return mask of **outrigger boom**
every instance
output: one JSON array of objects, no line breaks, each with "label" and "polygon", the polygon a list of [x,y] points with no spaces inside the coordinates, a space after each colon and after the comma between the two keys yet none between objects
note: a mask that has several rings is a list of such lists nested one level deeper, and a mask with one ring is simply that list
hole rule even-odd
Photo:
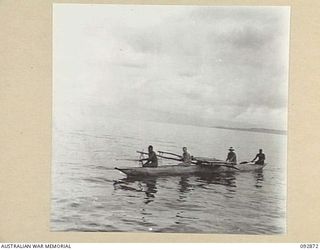
[{"label": "outrigger boom", "polygon": [[[200,165],[219,165],[237,169],[238,168],[233,165],[236,165],[229,162],[224,161],[213,158],[196,157],[192,157],[192,159],[191,164]],[[180,155],[174,153],[163,151],[157,151],[160,153],[156,155],[158,156],[158,157],[166,159],[178,161],[182,162],[182,159]],[[180,158],[174,158],[161,155],[163,154],[167,154],[179,157]],[[148,153],[141,151],[135,151],[138,153],[146,155]]]}]

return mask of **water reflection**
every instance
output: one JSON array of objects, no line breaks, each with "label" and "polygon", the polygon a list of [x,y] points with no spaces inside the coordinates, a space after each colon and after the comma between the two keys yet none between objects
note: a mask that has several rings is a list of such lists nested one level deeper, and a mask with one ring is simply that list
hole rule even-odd
[{"label": "water reflection", "polygon": [[147,179],[149,180],[140,181],[146,185],[146,189],[145,192],[146,196],[145,200],[145,204],[147,204],[153,201],[157,192],[156,181],[156,179]]},{"label": "water reflection", "polygon": [[[237,175],[240,173],[229,172],[231,173],[207,174],[193,175],[189,175],[177,177],[170,177],[175,179],[178,183],[174,181],[177,185],[177,201],[181,202],[185,202],[189,195],[189,193],[196,189],[216,190],[216,185],[220,185],[225,187],[226,192],[220,193],[224,196],[228,198],[233,198],[237,191]],[[156,199],[156,195],[158,191],[157,184],[158,177],[129,177],[114,181],[113,185],[115,190],[119,189],[127,191],[143,193],[145,194],[143,201],[146,204],[148,204]],[[254,186],[257,188],[261,188],[264,181],[263,170],[252,171],[251,175],[254,178],[255,182]]]},{"label": "water reflection", "polygon": [[236,173],[227,173],[226,171],[226,173],[203,175],[198,175],[198,181],[202,182],[202,183],[204,182],[209,185],[213,184],[214,185],[221,185],[229,187],[237,187],[236,184]]},{"label": "water reflection", "polygon": [[[155,194],[157,193],[157,189],[156,185],[157,183],[156,178],[146,178],[148,179],[142,178],[127,178],[129,177],[118,180],[116,182],[115,180],[113,185],[115,190],[119,189],[127,191],[142,192],[144,192],[146,196],[144,203],[148,204],[148,203],[152,202],[155,198]],[[139,188],[138,189],[130,186],[136,182]]]},{"label": "water reflection", "polygon": [[255,186],[257,188],[262,188],[264,180],[263,169],[259,169],[261,170],[257,170],[253,172],[253,175],[256,181]]},{"label": "water reflection", "polygon": [[193,189],[191,184],[189,182],[189,177],[183,176],[180,178],[179,185],[179,192],[182,193],[186,193]]},{"label": "water reflection", "polygon": [[[220,185],[225,186],[228,193],[232,193],[236,192],[236,173],[222,173],[218,174],[195,175],[191,176],[190,175],[178,177],[170,177],[170,179],[175,178],[179,178],[177,189],[178,201],[184,202],[187,197],[189,193],[193,191],[195,188],[210,189],[216,185]],[[127,191],[138,192],[144,192],[145,196],[144,203],[147,204],[155,200],[157,191],[157,181],[158,177],[147,178],[139,177],[128,177],[113,182],[114,188],[115,190],[119,189]],[[257,184],[258,186],[262,178],[263,180],[263,175],[260,173],[256,173]],[[132,187],[135,183],[138,187]]]},{"label": "water reflection", "polygon": [[193,184],[192,186],[189,182],[189,177],[185,176],[181,176],[178,184],[178,188],[179,196],[177,200],[180,201],[185,201],[185,200],[187,197],[187,193],[188,193],[193,190]]},{"label": "water reflection", "polygon": [[236,179],[236,177],[237,173],[232,173],[231,172],[227,173],[213,174],[207,175],[203,175],[198,177],[198,181],[203,183],[202,184],[201,188],[208,189],[216,189],[215,186],[220,185],[225,187],[226,192],[221,192],[221,195],[227,198],[233,198],[237,190]]}]

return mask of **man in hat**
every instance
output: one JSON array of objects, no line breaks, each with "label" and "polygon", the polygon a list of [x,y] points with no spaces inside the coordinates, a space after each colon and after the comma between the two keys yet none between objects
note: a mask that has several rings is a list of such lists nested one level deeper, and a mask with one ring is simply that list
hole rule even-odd
[{"label": "man in hat", "polygon": [[233,164],[237,164],[236,154],[235,153],[233,147],[230,147],[229,149],[229,153],[228,153],[226,161],[229,162]]},{"label": "man in hat", "polygon": [[143,167],[158,167],[158,161],[156,153],[153,151],[153,147],[151,144],[148,148],[148,158],[138,160],[142,162],[145,161],[146,161],[143,165]]}]

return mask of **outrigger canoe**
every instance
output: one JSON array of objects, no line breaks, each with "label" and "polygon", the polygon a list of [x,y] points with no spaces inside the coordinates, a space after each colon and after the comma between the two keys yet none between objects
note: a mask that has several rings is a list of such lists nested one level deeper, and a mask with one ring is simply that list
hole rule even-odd
[{"label": "outrigger canoe", "polygon": [[250,163],[240,164],[231,166],[229,165],[189,165],[187,166],[182,164],[178,165],[163,165],[156,168],[152,167],[140,167],[118,168],[114,168],[126,174],[128,177],[147,176],[167,176],[180,175],[201,174],[205,174],[231,172],[242,172],[259,170],[264,168],[267,164],[261,165]]}]

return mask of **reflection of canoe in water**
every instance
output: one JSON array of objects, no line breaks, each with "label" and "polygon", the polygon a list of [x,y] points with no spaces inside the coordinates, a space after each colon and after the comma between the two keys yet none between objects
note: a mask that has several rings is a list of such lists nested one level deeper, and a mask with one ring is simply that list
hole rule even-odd
[{"label": "reflection of canoe in water", "polygon": [[163,176],[178,175],[203,174],[231,172],[242,172],[259,170],[266,166],[266,164],[262,165],[259,165],[251,163],[244,164],[240,164],[232,166],[222,165],[191,165],[187,166],[183,165],[166,165],[160,166],[156,168],[146,167],[139,167],[119,168],[115,168],[124,173],[128,176]]}]

